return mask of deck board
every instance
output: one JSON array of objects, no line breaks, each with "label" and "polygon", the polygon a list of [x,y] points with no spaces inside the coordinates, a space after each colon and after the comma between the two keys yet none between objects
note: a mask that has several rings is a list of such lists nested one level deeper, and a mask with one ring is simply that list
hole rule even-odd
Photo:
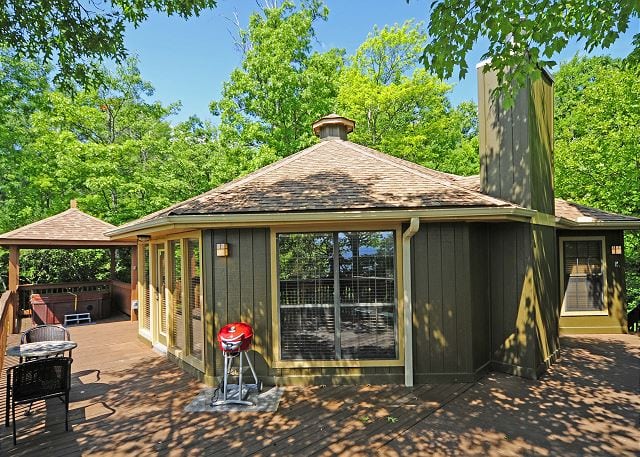
[{"label": "deck board", "polygon": [[[73,380],[70,411],[70,432],[64,433],[64,411],[58,400],[52,400],[34,405],[32,417],[24,417],[24,407],[18,409],[18,447],[11,444],[10,428],[2,428],[0,443],[1,454],[10,456],[33,455],[59,456],[143,453],[168,455],[227,454],[260,455],[277,454],[281,451],[309,453],[321,450],[333,441],[365,426],[359,418],[369,415],[373,420],[383,408],[390,409],[418,392],[429,390],[426,386],[407,388],[396,386],[376,386],[292,387],[287,389],[277,413],[236,413],[230,416],[207,413],[186,413],[182,410],[204,386],[137,339],[136,324],[125,320],[113,319],[93,325],[71,327],[71,337],[79,346],[73,353]],[[5,380],[3,375],[0,409],[4,415],[4,390]],[[7,367],[18,362],[15,358],[7,358]],[[16,335],[10,337],[9,345],[18,344]],[[365,443],[368,437],[360,430],[360,435]],[[447,386],[437,386],[436,391]]]},{"label": "deck board", "polygon": [[[566,437],[550,438],[530,417],[539,410],[535,402],[553,395],[558,397],[591,379],[598,388],[598,396],[581,395],[602,405],[602,410],[581,410],[582,418],[566,413],[557,405],[555,417],[567,421],[567,427],[590,420],[597,424],[605,419],[617,429],[603,428],[597,442],[616,443],[621,455],[633,447],[631,440],[633,424],[614,417],[631,415],[638,402],[633,396],[631,377],[635,377],[638,351],[637,340],[610,341],[619,345],[618,365],[611,360],[607,383],[590,378],[601,372],[591,369],[597,349],[610,355],[610,349],[601,348],[601,339],[583,344],[577,340],[566,340],[574,352],[565,351],[563,362],[553,367],[545,381],[535,382],[493,373],[478,383],[466,384],[420,385],[414,387],[388,386],[288,387],[276,413],[185,413],[184,408],[204,386],[137,339],[135,322],[114,319],[96,324],[71,328],[72,339],[78,343],[74,356],[69,432],[64,432],[64,409],[56,399],[34,405],[34,415],[23,416],[24,406],[18,410],[18,445],[13,447],[10,428],[0,428],[0,456],[160,455],[179,456],[202,455],[372,455],[409,455],[438,452],[443,454],[492,449],[507,453],[562,451]],[[4,416],[4,374],[0,394],[0,409]],[[580,439],[594,446],[596,438],[586,434]],[[603,387],[611,384],[615,396],[603,393]],[[519,416],[512,409],[526,407],[527,415]],[[478,437],[486,437],[487,443],[475,447]],[[17,363],[16,358],[7,358],[7,364]],[[10,345],[17,343],[17,336],[11,336]],[[519,427],[525,419],[527,427]]]}]

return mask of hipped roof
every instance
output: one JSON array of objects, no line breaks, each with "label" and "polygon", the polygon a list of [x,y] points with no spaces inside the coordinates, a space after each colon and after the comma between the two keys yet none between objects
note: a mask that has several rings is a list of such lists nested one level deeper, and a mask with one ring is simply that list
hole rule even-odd
[{"label": "hipped roof", "polygon": [[[640,228],[640,218],[608,212],[598,209],[570,202],[556,197],[555,202],[555,214],[557,221],[561,225],[565,225],[569,228],[583,226],[583,227],[598,226],[606,227],[617,226],[628,228]],[[480,178],[478,174],[473,176],[459,177],[453,178],[456,183],[471,190],[480,191]]]},{"label": "hipped roof", "polygon": [[[156,212],[107,232],[111,236],[127,236],[132,233],[142,233],[150,228],[179,223],[229,221],[237,215],[250,217],[254,220],[276,220],[284,222],[302,213],[339,213],[364,211],[380,214],[384,211],[413,211],[455,209],[459,219],[461,212],[469,215],[474,211],[489,217],[502,214],[531,218],[536,212],[480,192],[479,176],[463,177],[430,169],[345,140],[331,138],[240,178],[205,193]],[[640,219],[610,213],[557,200],[556,205],[557,221],[566,225],[618,227],[640,229]]]},{"label": "hipped roof", "polygon": [[119,227],[113,234],[122,234],[139,225],[170,216],[240,214],[254,213],[318,212],[341,211],[472,207],[517,207],[512,204],[457,185],[448,174],[429,169],[348,141],[331,138],[317,144],[245,176],[200,195]]},{"label": "hipped roof", "polygon": [[112,247],[127,245],[132,243],[112,240],[104,233],[109,230],[113,230],[115,226],[72,207],[62,212],[42,220],[24,226],[9,232],[0,235],[0,245],[5,246],[16,245],[38,247]]}]

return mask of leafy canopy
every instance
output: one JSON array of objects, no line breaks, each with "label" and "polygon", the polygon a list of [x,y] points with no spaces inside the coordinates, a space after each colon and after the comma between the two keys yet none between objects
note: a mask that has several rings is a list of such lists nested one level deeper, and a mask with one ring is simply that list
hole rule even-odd
[{"label": "leafy canopy", "polygon": [[310,128],[313,121],[332,111],[337,89],[335,78],[343,63],[342,50],[334,49],[321,53],[312,50],[312,41],[315,35],[313,24],[318,20],[327,20],[328,9],[319,0],[312,0],[296,8],[292,2],[286,1],[279,6],[267,6],[259,13],[251,14],[248,28],[239,31],[238,43],[244,54],[242,65],[234,70],[224,86],[221,100],[211,104],[212,113],[220,115],[221,121],[220,129],[223,143],[244,151],[244,159],[252,164],[250,168],[255,168],[278,157],[283,157],[311,145],[315,140]]},{"label": "leafy canopy", "polygon": [[[640,81],[637,68],[630,67],[621,60],[608,57],[576,57],[561,66],[555,78],[555,188],[557,196],[590,206],[618,213],[640,216]],[[640,236],[630,232],[625,237],[627,264],[627,290],[629,307],[640,305]]]},{"label": "leafy canopy", "polygon": [[[570,0],[434,0],[431,5],[428,31],[430,40],[424,48],[422,59],[425,67],[443,79],[453,77],[455,67],[459,68],[459,77],[464,78],[468,71],[466,57],[476,41],[483,36],[489,38],[489,48],[483,58],[492,58],[492,66],[497,70],[499,82],[503,88],[522,86],[527,77],[535,79],[540,76],[537,68],[556,65],[551,59],[554,54],[563,50],[572,39],[580,40],[588,53],[597,47],[607,48],[628,30],[632,19],[640,17],[640,0],[619,1],[615,0],[592,1]],[[634,55],[640,54],[640,32],[634,38],[635,49],[629,51]]]},{"label": "leafy canopy", "polygon": [[112,59],[117,62],[123,62],[127,55],[124,43],[125,24],[131,24],[136,27],[147,18],[150,10],[186,18],[199,15],[204,9],[216,7],[216,0],[112,0],[104,1],[82,0],[5,0],[0,11],[0,46],[11,49],[23,57],[43,59],[44,63],[55,62],[58,70],[56,80],[70,87],[76,82],[86,84],[100,81],[102,74],[97,64],[105,59]]},{"label": "leafy canopy", "polygon": [[453,108],[448,98],[451,86],[428,74],[419,64],[419,56],[426,42],[426,35],[421,24],[408,21],[402,25],[386,26],[381,29],[375,28],[364,43],[359,47],[340,76],[337,100],[338,112],[355,120],[356,128],[350,136],[350,140],[420,164],[432,168],[453,173],[466,174],[478,173],[478,156],[475,124],[476,114],[475,104],[466,102],[457,108]]}]

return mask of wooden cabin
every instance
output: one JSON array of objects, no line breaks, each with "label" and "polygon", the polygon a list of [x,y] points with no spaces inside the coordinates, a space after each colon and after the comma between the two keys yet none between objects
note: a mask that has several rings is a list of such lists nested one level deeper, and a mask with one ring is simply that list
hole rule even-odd
[{"label": "wooden cabin", "polygon": [[472,381],[490,368],[535,379],[557,358],[560,332],[625,332],[622,230],[640,228],[640,219],[607,213],[553,198],[553,79],[546,73],[525,85],[508,111],[496,105],[489,96],[496,84],[496,75],[478,66],[481,174],[474,177],[462,177],[431,170],[348,141],[355,122],[335,114],[321,119],[312,126],[321,141],[311,147],[215,189],[107,232],[115,240],[138,240],[140,336],[184,368],[212,384],[222,375],[222,356],[215,343],[216,332],[228,322],[243,321],[255,327],[254,364],[263,381],[282,384],[405,383]]}]

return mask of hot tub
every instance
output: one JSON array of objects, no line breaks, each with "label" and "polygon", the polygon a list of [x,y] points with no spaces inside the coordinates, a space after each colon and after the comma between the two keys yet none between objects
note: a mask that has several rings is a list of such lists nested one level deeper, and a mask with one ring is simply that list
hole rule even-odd
[{"label": "hot tub", "polygon": [[88,313],[91,315],[92,321],[106,318],[110,316],[111,298],[110,288],[106,287],[96,287],[95,290],[75,290],[64,291],[64,288],[59,288],[55,291],[48,291],[43,287],[44,290],[32,293],[30,299],[32,314],[32,318],[35,324],[63,324],[65,314]]}]

